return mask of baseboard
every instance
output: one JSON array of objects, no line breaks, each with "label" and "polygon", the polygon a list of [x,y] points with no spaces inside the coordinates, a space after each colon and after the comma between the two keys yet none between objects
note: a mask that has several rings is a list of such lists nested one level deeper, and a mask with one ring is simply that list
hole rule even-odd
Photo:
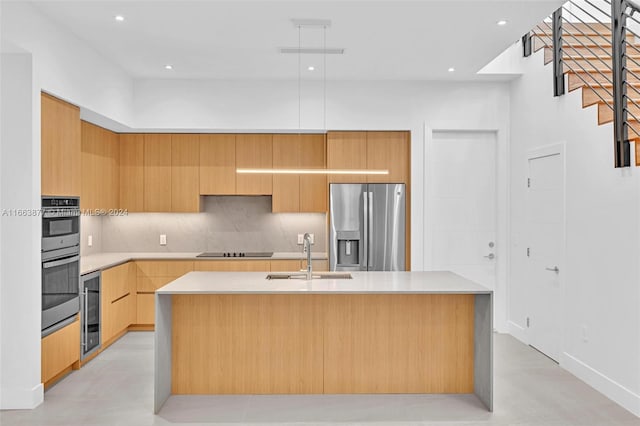
[{"label": "baseboard", "polygon": [[514,322],[509,320],[508,323],[508,333],[523,343],[529,345],[528,341],[526,329],[523,327]]},{"label": "baseboard", "polygon": [[42,403],[44,398],[44,388],[42,382],[30,389],[4,388],[0,390],[0,409],[33,409]]},{"label": "baseboard", "polygon": [[609,378],[568,353],[564,352],[561,354],[560,365],[569,372],[635,415],[640,417],[640,395]]}]

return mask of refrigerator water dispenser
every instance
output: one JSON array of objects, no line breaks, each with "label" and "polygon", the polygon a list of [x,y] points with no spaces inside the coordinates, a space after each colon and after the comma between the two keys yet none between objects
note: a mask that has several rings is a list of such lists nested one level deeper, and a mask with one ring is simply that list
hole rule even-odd
[{"label": "refrigerator water dispenser", "polygon": [[360,262],[359,260],[360,232],[358,231],[337,231],[337,264],[340,266],[359,266]]}]

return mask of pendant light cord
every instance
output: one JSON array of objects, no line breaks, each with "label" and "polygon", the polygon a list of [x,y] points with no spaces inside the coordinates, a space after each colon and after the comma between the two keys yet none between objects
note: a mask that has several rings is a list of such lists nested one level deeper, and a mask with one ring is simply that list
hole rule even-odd
[{"label": "pendant light cord", "polygon": [[323,28],[323,129],[325,133],[327,129],[326,120],[326,53],[326,24]]},{"label": "pendant light cord", "polygon": [[299,132],[301,129],[301,27],[299,24],[298,29],[298,126]]}]

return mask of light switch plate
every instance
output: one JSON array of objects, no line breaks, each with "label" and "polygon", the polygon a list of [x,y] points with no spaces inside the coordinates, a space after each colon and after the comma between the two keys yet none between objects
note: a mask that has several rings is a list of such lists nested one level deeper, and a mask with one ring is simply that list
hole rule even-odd
[{"label": "light switch plate", "polygon": [[[304,243],[304,234],[297,234],[297,244],[299,245],[303,245]],[[314,234],[309,234],[310,236],[310,240],[311,244],[315,244]]]},{"label": "light switch plate", "polygon": [[167,234],[161,234],[160,237],[160,244],[161,246],[165,246],[167,244],[166,235]]},{"label": "light switch plate", "polygon": [[314,235],[313,233],[308,234],[310,235],[310,240],[311,244],[315,244],[315,240]]},{"label": "light switch plate", "polygon": [[88,235],[87,243],[88,247],[92,247],[93,243],[92,235]]}]

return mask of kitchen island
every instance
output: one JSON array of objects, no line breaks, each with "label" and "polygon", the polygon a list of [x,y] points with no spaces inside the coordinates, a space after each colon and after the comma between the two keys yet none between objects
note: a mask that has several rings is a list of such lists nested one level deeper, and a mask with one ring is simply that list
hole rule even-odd
[{"label": "kitchen island", "polygon": [[190,272],[156,291],[155,370],[155,388],[154,409],[157,414],[170,394],[298,394],[399,393],[475,393],[489,410],[493,409],[492,336],[492,291],[450,272],[352,272],[353,279],[316,279],[309,281],[294,279],[267,280],[264,272]]}]

